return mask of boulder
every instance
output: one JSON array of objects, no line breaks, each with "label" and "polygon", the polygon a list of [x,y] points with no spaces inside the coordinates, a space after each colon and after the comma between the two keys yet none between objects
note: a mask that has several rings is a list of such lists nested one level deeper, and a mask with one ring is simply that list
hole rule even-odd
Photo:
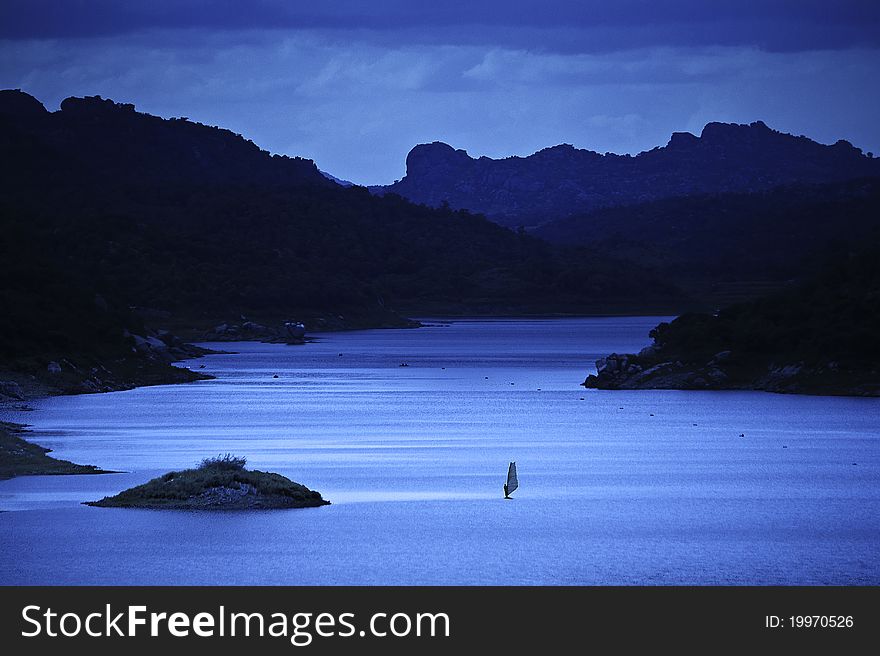
[{"label": "boulder", "polygon": [[169,331],[165,330],[160,330],[157,332],[157,336],[166,346],[179,348],[184,346],[184,342],[178,337]]},{"label": "boulder", "polygon": [[8,381],[0,381],[0,397],[6,397],[18,400],[24,400],[24,393],[20,386],[16,382]]},{"label": "boulder", "polygon": [[303,324],[299,322],[286,322],[284,325],[288,336],[293,338],[300,339],[305,336],[305,328]]},{"label": "boulder", "polygon": [[133,334],[132,337],[135,343],[135,348],[140,352],[145,354],[161,352],[164,352],[168,350],[168,344],[157,337],[151,336],[144,336]]},{"label": "boulder", "polygon": [[621,355],[613,353],[597,361],[596,364],[598,371],[613,374],[625,370],[629,365],[629,357],[625,354]]},{"label": "boulder", "polygon": [[41,117],[46,116],[48,112],[41,102],[32,96],[18,89],[5,89],[0,91],[0,115],[8,115],[18,117]]},{"label": "boulder", "polygon": [[149,336],[145,339],[149,347],[155,350],[162,351],[166,350],[169,347],[166,343],[156,337]]},{"label": "boulder", "polygon": [[653,366],[640,372],[633,378],[631,382],[637,385],[649,380],[654,377],[667,371],[672,368],[672,363],[664,362]]},{"label": "boulder", "polygon": [[728,379],[728,375],[722,370],[716,367],[711,367],[706,370],[706,374],[710,380],[714,383],[720,383],[725,381]]},{"label": "boulder", "polygon": [[710,360],[709,364],[712,365],[723,362],[729,359],[731,354],[731,350],[727,350],[716,353]]},{"label": "boulder", "polygon": [[149,351],[150,347],[148,342],[146,338],[140,335],[132,334],[132,338],[135,343],[135,348],[139,351],[144,352]]}]

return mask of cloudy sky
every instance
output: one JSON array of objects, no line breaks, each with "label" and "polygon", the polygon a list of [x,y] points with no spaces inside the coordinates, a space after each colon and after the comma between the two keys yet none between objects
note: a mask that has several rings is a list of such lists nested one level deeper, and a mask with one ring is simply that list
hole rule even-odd
[{"label": "cloudy sky", "polygon": [[758,2],[717,0],[442,1],[268,0],[237,2],[230,0],[0,0],[0,87],[25,89],[52,110],[67,96],[98,95],[135,104],[139,110],[166,117],[180,116],[238,131],[269,151],[312,158],[324,171],[363,184],[389,183],[405,174],[405,154],[416,144],[441,139],[476,156],[524,155],[560,142],[599,151],[636,153],[667,142],[671,131],[699,132],[708,121],[750,122],[760,118],[773,128],[831,143],[842,137],[867,151],[880,151],[880,1],[765,0]]}]

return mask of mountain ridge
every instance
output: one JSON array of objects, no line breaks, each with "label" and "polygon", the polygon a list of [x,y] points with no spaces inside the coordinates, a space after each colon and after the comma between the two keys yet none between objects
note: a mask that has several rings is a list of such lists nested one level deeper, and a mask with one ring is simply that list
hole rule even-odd
[{"label": "mountain ridge", "polygon": [[271,154],[244,137],[229,130],[192,121],[185,117],[164,118],[137,111],[133,104],[116,102],[99,96],[69,97],[62,101],[58,110],[50,113],[38,99],[18,89],[0,91],[0,118],[16,127],[15,131],[6,130],[2,136],[7,158],[16,158],[17,166],[7,174],[24,180],[38,174],[47,157],[54,157],[52,164],[63,176],[94,180],[106,175],[127,183],[184,185],[188,184],[288,184],[332,185],[331,181],[322,175],[312,160]]},{"label": "mountain ridge", "polygon": [[407,154],[407,174],[392,185],[370,187],[377,194],[395,193],[415,202],[438,208],[447,202],[450,207],[481,213],[501,225],[533,227],[558,219],[603,208],[696,194],[758,191],[788,184],[837,182],[862,177],[880,177],[880,161],[844,140],[827,145],[772,129],[760,120],[749,124],[709,122],[698,136],[688,132],[674,132],[666,145],[633,155],[595,152],[565,144],[547,147],[527,156],[512,156],[501,159],[474,157],[441,141],[417,145]]},{"label": "mountain ridge", "polygon": [[653,303],[667,307],[683,302],[680,292],[639,267],[596,254],[567,253],[531,236],[515,233],[469,212],[418,206],[396,195],[378,199],[361,186],[343,187],[327,179],[310,160],[272,155],[229,130],[138,113],[132,105],[96,97],[66,99],[58,111],[48,113],[39,101],[21,91],[0,92],[0,232],[0,259],[4,264],[0,290],[0,377],[20,385],[34,379],[66,391],[115,389],[198,374],[166,364],[178,354],[178,340],[166,330],[185,331],[196,339],[223,325],[242,337],[283,334],[285,324],[301,322],[310,330],[413,325],[396,308],[440,307],[510,313],[607,311]]}]

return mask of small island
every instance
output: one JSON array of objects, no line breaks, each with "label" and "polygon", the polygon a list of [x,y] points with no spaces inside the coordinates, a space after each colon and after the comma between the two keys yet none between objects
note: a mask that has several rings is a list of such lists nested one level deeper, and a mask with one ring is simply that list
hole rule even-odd
[{"label": "small island", "polygon": [[245,469],[246,459],[227,454],[219,457],[204,459],[197,468],[171,472],[113,496],[84,504],[99,507],[188,510],[253,510],[316,507],[330,504],[320,494],[279,474]]}]

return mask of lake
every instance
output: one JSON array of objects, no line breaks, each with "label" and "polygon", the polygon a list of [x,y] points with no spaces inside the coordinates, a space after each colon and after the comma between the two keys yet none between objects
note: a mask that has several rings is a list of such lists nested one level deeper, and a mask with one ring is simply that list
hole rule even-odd
[{"label": "lake", "polygon": [[[104,394],[48,398],[34,402],[35,412],[6,413],[5,419],[34,425],[31,439],[53,449],[56,457],[124,472],[97,476],[22,477],[0,483],[0,584],[513,584],[517,585],[696,584],[880,584],[880,399],[776,395],[758,392],[599,391],[578,386],[607,352],[635,352],[648,343],[647,333],[662,317],[604,317],[567,319],[426,320],[426,328],[318,334],[315,342],[297,346],[251,343],[206,344],[237,353],[213,355],[179,364],[216,375],[214,380]],[[80,505],[227,451],[248,458],[249,467],[278,472],[321,492],[333,505],[312,509],[215,513],[94,508]],[[510,501],[502,498],[508,462],[517,461],[520,485]]]}]

